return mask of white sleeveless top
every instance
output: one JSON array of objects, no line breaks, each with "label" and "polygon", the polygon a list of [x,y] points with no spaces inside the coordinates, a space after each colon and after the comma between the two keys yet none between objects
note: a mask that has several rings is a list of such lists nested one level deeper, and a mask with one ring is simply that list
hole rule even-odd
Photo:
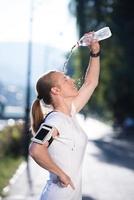
[{"label": "white sleeveless top", "polygon": [[71,116],[65,114],[61,112],[54,112],[52,113],[46,118],[45,123],[49,125],[55,126],[59,133],[59,136],[56,137],[51,144],[48,149],[49,153],[51,157],[54,161],[71,179],[74,184],[75,188],[75,190],[72,189],[70,185],[67,187],[63,187],[59,184],[59,180],[57,176],[55,174],[51,173],[50,174],[50,180],[47,181],[47,185],[45,187],[41,196],[40,200],[81,200],[82,198],[81,182],[82,170],[82,163],[86,146],[88,140],[86,135],[78,123],[75,116],[75,109],[73,105],[72,107]]}]

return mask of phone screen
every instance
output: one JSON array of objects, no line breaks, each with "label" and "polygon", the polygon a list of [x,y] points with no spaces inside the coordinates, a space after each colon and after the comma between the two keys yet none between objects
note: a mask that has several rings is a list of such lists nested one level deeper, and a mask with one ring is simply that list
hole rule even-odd
[{"label": "phone screen", "polygon": [[50,130],[44,129],[42,128],[35,137],[35,138],[39,140],[43,140],[45,136],[49,133]]}]

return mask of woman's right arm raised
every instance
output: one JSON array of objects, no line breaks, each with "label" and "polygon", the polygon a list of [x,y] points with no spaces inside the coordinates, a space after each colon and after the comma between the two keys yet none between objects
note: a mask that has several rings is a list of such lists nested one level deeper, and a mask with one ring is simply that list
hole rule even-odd
[{"label": "woman's right arm raised", "polygon": [[69,185],[74,189],[75,189],[71,179],[67,174],[66,176],[66,173],[58,166],[56,164],[52,159],[48,151],[48,143],[40,144],[33,142],[30,145],[29,149],[29,153],[31,157],[35,160],[35,162],[41,166],[43,168],[57,175],[58,176],[62,186],[67,187]]}]

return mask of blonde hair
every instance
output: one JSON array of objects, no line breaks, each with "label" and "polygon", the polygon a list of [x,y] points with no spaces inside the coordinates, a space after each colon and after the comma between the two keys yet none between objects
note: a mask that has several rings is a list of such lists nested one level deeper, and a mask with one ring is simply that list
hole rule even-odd
[{"label": "blonde hair", "polygon": [[55,80],[53,75],[58,71],[51,71],[46,74],[45,74],[39,78],[36,85],[37,97],[37,98],[33,103],[31,107],[30,116],[31,125],[31,129],[33,134],[37,131],[44,118],[44,115],[41,107],[41,103],[40,100],[43,100],[44,103],[48,105],[50,105],[52,104],[52,100],[50,92],[52,87],[55,86],[56,81]]}]

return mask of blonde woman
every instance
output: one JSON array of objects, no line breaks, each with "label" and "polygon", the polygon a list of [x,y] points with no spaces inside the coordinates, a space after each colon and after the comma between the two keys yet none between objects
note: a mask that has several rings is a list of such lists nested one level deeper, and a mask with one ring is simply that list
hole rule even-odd
[{"label": "blonde woman", "polygon": [[[29,152],[32,157],[40,166],[49,171],[50,175],[50,178],[45,186],[41,195],[40,200],[82,200],[82,188],[81,183],[82,169],[82,165],[84,154],[88,139],[86,135],[81,128],[76,120],[75,116],[85,105],[89,100],[94,91],[98,84],[100,69],[100,46],[97,41],[93,41],[89,48],[91,49],[90,56],[90,61],[85,75],[85,79],[82,87],[78,90],[75,85],[73,79],[61,72],[56,71],[52,71],[46,74],[39,78],[37,82],[36,89],[38,94],[37,98],[34,102],[31,109],[31,119],[33,134],[38,130],[42,121],[45,120],[45,123],[55,127],[53,134],[53,140],[50,146],[48,141],[43,144],[39,144],[35,142],[32,142],[29,148]],[[44,103],[52,106],[53,110],[44,120],[44,118],[40,103],[40,100],[44,101]]]}]

